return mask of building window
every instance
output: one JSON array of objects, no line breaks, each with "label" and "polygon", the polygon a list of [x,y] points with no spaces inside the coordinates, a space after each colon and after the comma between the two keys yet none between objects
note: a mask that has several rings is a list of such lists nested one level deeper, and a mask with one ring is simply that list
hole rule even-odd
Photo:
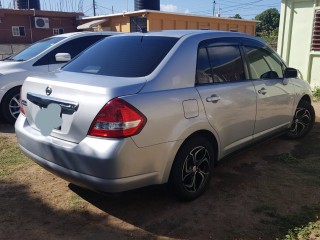
[{"label": "building window", "polygon": [[64,33],[64,29],[62,28],[53,28],[53,35],[57,35],[62,34]]},{"label": "building window", "polygon": [[311,49],[315,51],[320,51],[320,10],[316,10],[315,14],[314,23],[313,35],[312,40],[312,44]]},{"label": "building window", "polygon": [[15,36],[25,36],[25,27],[21,26],[12,26],[12,35]]},{"label": "building window", "polygon": [[142,16],[132,16],[134,17],[130,17],[130,32],[142,32],[147,30],[147,18]]}]

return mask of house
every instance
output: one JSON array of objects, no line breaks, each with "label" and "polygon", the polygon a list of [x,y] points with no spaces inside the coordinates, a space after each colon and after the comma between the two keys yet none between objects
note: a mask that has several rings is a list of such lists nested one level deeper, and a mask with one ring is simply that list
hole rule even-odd
[{"label": "house", "polygon": [[320,87],[320,0],[282,0],[281,9],[278,44],[278,48],[277,51],[290,67],[296,68],[300,71],[302,78],[310,83],[312,87]]},{"label": "house", "polygon": [[68,12],[46,11],[29,9],[31,10],[5,9],[0,9],[0,44],[29,44],[37,41],[44,38],[59,34],[77,31],[77,20],[84,15],[82,13]]},{"label": "house", "polygon": [[255,35],[256,25],[257,21],[251,20],[202,16],[187,14],[173,13],[154,10],[137,10],[139,11],[128,12],[124,13],[90,17],[86,17],[81,20],[81,25],[77,26],[79,30],[93,30],[97,31],[102,30],[125,32],[131,32],[140,31],[140,28],[148,31],[182,29],[195,29],[218,30],[241,32],[246,33],[251,35]]}]

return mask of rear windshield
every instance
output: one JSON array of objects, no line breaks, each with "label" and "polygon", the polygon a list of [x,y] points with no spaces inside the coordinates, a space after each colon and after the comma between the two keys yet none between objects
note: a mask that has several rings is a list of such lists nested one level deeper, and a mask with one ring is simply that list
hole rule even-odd
[{"label": "rear windshield", "polygon": [[149,75],[159,64],[178,40],[178,38],[153,36],[124,36],[122,37],[110,37],[103,40],[84,52],[68,64],[63,69],[64,71],[84,73],[120,77],[140,77]]},{"label": "rear windshield", "polygon": [[25,61],[30,59],[36,56],[48,48],[66,38],[64,37],[51,37],[53,38],[49,38],[41,40],[35,43],[27,48],[16,54],[4,60],[19,61]]}]

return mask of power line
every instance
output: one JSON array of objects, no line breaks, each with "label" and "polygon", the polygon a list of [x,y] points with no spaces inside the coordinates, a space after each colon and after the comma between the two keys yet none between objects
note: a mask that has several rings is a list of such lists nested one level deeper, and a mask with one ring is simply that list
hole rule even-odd
[{"label": "power line", "polygon": [[117,13],[122,13],[120,11],[116,10],[112,7],[112,8],[105,7],[101,5],[96,5],[100,8],[102,8],[108,10],[112,13],[116,12]]}]

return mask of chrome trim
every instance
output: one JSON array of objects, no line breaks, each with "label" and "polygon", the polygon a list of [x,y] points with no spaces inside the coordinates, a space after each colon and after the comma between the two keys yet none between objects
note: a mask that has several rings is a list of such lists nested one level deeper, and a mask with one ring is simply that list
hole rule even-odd
[{"label": "chrome trim", "polygon": [[67,114],[72,114],[78,110],[79,104],[75,102],[69,101],[51,97],[49,97],[37,94],[29,93],[27,93],[27,99],[31,102],[35,104],[41,108],[46,108],[48,105],[52,103],[60,105],[60,106],[62,109],[62,113]]}]

